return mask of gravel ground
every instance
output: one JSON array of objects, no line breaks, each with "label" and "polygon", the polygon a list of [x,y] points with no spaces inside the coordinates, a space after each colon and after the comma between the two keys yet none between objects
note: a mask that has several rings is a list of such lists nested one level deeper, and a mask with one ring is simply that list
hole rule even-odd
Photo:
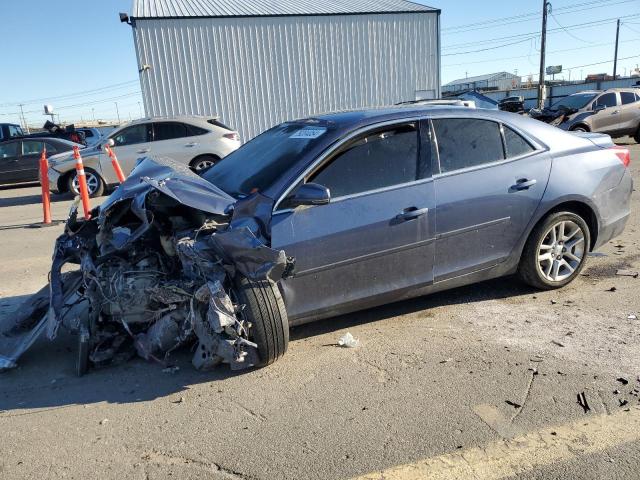
[{"label": "gravel ground", "polygon": [[[171,357],[180,371],[165,374],[160,366],[140,360],[92,372],[83,378],[74,377],[74,341],[64,334],[55,343],[41,341],[23,357],[19,368],[0,377],[0,478],[86,478],[337,479],[369,475],[365,478],[470,478],[579,479],[637,478],[640,467],[640,403],[634,388],[640,388],[640,320],[629,318],[632,313],[640,317],[640,278],[616,276],[618,268],[640,270],[639,195],[634,191],[632,216],[624,234],[591,257],[582,275],[568,287],[555,292],[536,292],[509,277],[294,328],[288,355],[269,368],[236,373],[224,368],[205,373],[192,370],[189,351]],[[53,242],[63,227],[27,228],[42,217],[37,187],[0,189],[0,315],[9,315],[19,302],[46,282]],[[362,343],[357,349],[338,349],[335,341],[348,330]],[[633,178],[640,182],[640,146],[631,145]],[[54,218],[64,219],[70,200],[59,197],[53,206]],[[584,392],[590,408],[586,413],[577,402],[577,394]]]}]

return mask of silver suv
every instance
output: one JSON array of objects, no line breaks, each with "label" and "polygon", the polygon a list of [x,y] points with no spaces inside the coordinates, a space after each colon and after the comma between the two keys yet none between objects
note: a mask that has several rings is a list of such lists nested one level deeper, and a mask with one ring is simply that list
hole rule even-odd
[{"label": "silver suv", "polygon": [[634,137],[635,141],[640,143],[640,89],[628,88],[617,88],[604,91],[587,91],[570,95],[552,105],[549,110],[563,113],[557,122],[552,122],[562,129],[572,131],[583,131],[605,133],[615,138],[628,135]]}]

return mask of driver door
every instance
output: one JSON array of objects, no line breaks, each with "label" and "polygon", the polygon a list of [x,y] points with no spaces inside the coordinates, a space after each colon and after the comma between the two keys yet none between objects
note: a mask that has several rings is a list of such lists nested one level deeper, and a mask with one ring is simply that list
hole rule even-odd
[{"label": "driver door", "polygon": [[323,185],[331,191],[330,204],[277,211],[272,216],[272,247],[283,250],[297,259],[294,276],[283,281],[282,285],[288,314],[293,323],[315,316],[326,316],[398,299],[410,289],[431,283],[433,279],[435,208],[433,183],[431,179],[430,149],[420,148],[419,123],[401,123],[367,131],[346,142],[320,163],[320,167],[305,175],[305,181]]},{"label": "driver door", "polygon": [[135,166],[138,159],[151,154],[151,123],[142,123],[127,127],[111,136],[114,141],[113,150],[115,153],[125,176],[128,176]]}]

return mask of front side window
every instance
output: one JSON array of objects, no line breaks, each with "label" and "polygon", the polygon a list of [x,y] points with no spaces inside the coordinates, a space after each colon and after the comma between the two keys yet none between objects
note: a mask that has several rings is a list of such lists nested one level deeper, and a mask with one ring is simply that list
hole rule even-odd
[{"label": "front side window", "polygon": [[400,184],[411,182],[417,180],[418,141],[418,130],[416,124],[411,123],[390,127],[370,133],[351,141],[344,147],[340,149],[339,153],[317,172],[310,177],[309,181],[329,188],[332,198],[360,193]]},{"label": "front side window", "polygon": [[639,100],[639,99],[638,95],[633,92],[620,92],[621,100],[622,105],[633,103]]},{"label": "front side window", "polygon": [[7,143],[0,145],[0,159],[5,158],[19,156],[19,151],[20,143],[18,140],[13,142]]},{"label": "front side window", "polygon": [[513,158],[528,154],[535,149],[519,134],[504,124],[503,128],[505,141],[506,153],[506,158]]},{"label": "front side window", "polygon": [[22,146],[23,155],[32,155],[41,154],[43,147],[43,141],[35,141],[31,140],[22,142],[23,148]]},{"label": "front side window", "polygon": [[184,124],[176,122],[161,122],[153,124],[154,134],[154,141],[158,141],[167,140],[185,137],[189,135],[187,128]]},{"label": "front side window", "polygon": [[148,142],[148,124],[139,124],[124,129],[111,138],[113,138],[115,146],[123,146],[135,144]]},{"label": "front side window", "polygon": [[606,108],[614,107],[617,105],[616,94],[612,92],[601,95],[594,104],[594,107],[599,107],[603,106]]},{"label": "front side window", "polygon": [[457,119],[433,119],[433,125],[437,141],[440,163],[440,172],[445,173],[498,161],[505,158],[499,124],[488,120],[455,118]]}]

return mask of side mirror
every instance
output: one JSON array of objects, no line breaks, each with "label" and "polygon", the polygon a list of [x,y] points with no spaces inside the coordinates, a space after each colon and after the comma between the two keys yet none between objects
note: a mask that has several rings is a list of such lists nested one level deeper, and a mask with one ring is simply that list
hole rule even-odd
[{"label": "side mirror", "polygon": [[330,192],[328,188],[318,184],[312,183],[305,183],[301,185],[291,194],[284,200],[281,206],[283,208],[295,208],[299,206],[303,206],[324,205],[330,203]]},{"label": "side mirror", "polygon": [[592,109],[594,112],[595,113],[599,112],[605,109],[607,107],[604,105],[596,105],[592,107]]}]

